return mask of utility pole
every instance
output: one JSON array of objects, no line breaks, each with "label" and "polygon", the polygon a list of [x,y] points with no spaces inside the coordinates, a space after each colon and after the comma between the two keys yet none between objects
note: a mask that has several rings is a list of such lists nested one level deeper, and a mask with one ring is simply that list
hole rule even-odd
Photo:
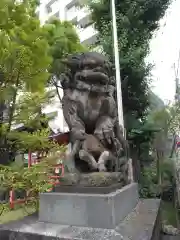
[{"label": "utility pole", "polygon": [[124,120],[123,113],[122,96],[121,82],[120,65],[119,54],[118,41],[117,30],[116,13],[115,0],[111,0],[111,4],[112,18],[112,22],[113,36],[113,40],[114,56],[115,60],[116,76],[116,85],[117,97],[118,115],[119,123],[123,128],[123,132],[124,130]]},{"label": "utility pole", "polygon": [[[116,76],[116,87],[117,97],[118,115],[119,123],[122,127],[123,129],[124,137],[126,140],[126,131],[124,127],[124,119],[123,112],[122,95],[121,80],[120,65],[119,50],[118,43],[117,26],[116,15],[116,11],[115,0],[111,0],[111,4],[112,22],[113,40],[114,56],[115,60]],[[131,182],[135,181],[134,180],[133,172],[132,159],[130,159],[132,158],[128,159],[128,177],[130,181]],[[128,158],[128,155],[127,156]]]},{"label": "utility pole", "polygon": [[175,101],[178,103],[180,103],[180,91],[179,78],[179,74],[180,60],[180,49],[179,51],[179,55],[177,65],[177,69],[175,63],[174,66],[175,78],[176,90],[175,97]]}]

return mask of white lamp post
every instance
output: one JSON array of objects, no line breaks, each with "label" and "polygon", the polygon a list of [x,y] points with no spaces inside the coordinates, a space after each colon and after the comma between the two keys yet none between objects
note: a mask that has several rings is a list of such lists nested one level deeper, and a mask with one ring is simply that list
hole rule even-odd
[{"label": "white lamp post", "polygon": [[117,28],[116,17],[116,13],[115,0],[111,0],[112,18],[113,27],[112,25],[113,31],[113,39],[114,55],[115,59],[116,77],[116,84],[117,96],[118,114],[119,123],[123,128],[124,131],[124,120],[123,113],[122,96],[121,81],[120,68],[119,51],[118,45]]}]

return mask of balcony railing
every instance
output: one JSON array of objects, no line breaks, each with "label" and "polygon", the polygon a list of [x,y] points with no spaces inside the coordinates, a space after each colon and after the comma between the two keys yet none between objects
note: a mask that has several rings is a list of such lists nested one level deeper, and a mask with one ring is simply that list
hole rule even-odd
[{"label": "balcony railing", "polygon": [[79,0],[71,0],[67,1],[69,3],[66,5],[66,9],[69,9],[75,6],[78,6],[79,4]]},{"label": "balcony railing", "polygon": [[57,0],[50,0],[47,4],[46,2],[45,9],[46,7],[46,11],[48,15],[48,17],[54,15],[58,10],[59,12],[59,5]]},{"label": "balcony railing", "polygon": [[98,33],[95,29],[94,26],[94,24],[93,24],[85,28],[83,28],[77,29],[77,31],[79,35],[80,39],[83,44],[89,45],[93,44],[96,40]]},{"label": "balcony railing", "polygon": [[77,21],[78,17],[78,11],[76,7],[75,6],[71,8],[66,11],[66,20],[69,21],[73,21],[71,22]]},{"label": "balcony railing", "polygon": [[54,17],[59,18],[60,17],[59,10],[55,9],[57,10],[52,12],[48,15],[48,19]]},{"label": "balcony railing", "polygon": [[77,19],[79,26],[81,26],[83,28],[91,22],[91,12],[87,9],[83,9],[85,8],[81,9],[78,13],[78,19]]},{"label": "balcony railing", "polygon": [[50,7],[56,2],[58,1],[56,0],[50,0],[46,2],[46,7]]},{"label": "balcony railing", "polygon": [[71,21],[76,24],[81,25],[79,26],[83,27],[88,24],[91,18],[90,19],[91,12],[86,8],[79,8],[75,6],[71,7],[73,8],[67,9],[66,7],[66,19],[67,21]]}]

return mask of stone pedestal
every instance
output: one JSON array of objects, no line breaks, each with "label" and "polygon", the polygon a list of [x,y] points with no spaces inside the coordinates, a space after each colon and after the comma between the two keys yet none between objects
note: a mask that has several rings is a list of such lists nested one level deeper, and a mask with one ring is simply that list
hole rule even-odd
[{"label": "stone pedestal", "polygon": [[116,227],[136,206],[139,200],[138,193],[138,187],[136,183],[133,183],[111,193],[105,194],[94,194],[72,193],[42,193],[40,196],[40,201],[39,220],[43,222],[65,225],[79,226],[84,227],[101,228],[112,229]]},{"label": "stone pedestal", "polygon": [[88,227],[78,227],[69,225],[65,225],[55,224],[43,222],[38,221],[38,217],[32,216],[27,217],[22,220],[3,225],[0,225],[0,239],[5,240],[70,240],[123,240],[160,240],[161,221],[159,211],[160,204],[160,200],[154,199],[147,199],[145,200],[140,200],[137,205],[135,209],[124,219],[119,224],[115,229],[92,228]]},{"label": "stone pedestal", "polygon": [[3,240],[18,240],[22,239],[31,240],[99,240],[159,240],[160,238],[161,223],[160,214],[160,200],[156,199],[150,199],[142,200],[138,198],[138,188],[137,184],[133,183],[118,190],[117,189],[110,193],[105,194],[93,193],[68,193],[64,192],[54,193],[45,193],[40,195],[40,207],[39,216],[31,216],[27,217],[22,220],[3,225],[0,225],[0,235]]}]

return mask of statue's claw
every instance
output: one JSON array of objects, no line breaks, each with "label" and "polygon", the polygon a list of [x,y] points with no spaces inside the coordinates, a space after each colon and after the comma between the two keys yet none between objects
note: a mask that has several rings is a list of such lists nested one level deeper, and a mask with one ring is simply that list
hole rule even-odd
[{"label": "statue's claw", "polygon": [[99,164],[98,167],[99,172],[107,172],[107,169],[104,164]]},{"label": "statue's claw", "polygon": [[79,153],[79,155],[80,159],[88,163],[89,167],[93,170],[97,170],[98,169],[98,165],[93,156],[84,150],[80,150]]}]

